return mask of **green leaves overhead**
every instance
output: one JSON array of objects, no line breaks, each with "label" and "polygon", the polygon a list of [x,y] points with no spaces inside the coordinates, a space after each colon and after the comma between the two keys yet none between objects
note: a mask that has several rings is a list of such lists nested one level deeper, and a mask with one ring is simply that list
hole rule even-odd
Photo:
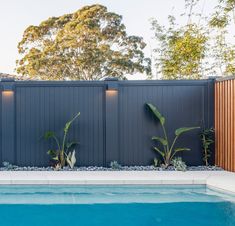
[{"label": "green leaves overhead", "polygon": [[126,74],[132,74],[137,72],[150,74],[151,70],[151,63],[149,58],[145,58],[143,51],[146,45],[141,37],[127,35],[125,26],[122,21],[122,16],[112,12],[109,12],[105,6],[97,5],[86,6],[75,12],[58,17],[53,17],[44,21],[38,26],[30,26],[25,31],[22,39],[18,45],[18,50],[21,55],[21,59],[17,61],[17,73],[36,79],[57,80],[63,80],[67,79],[76,80],[98,80],[108,76],[124,78]]},{"label": "green leaves overhead", "polygon": [[[166,79],[201,79],[210,76],[231,76],[235,74],[235,49],[233,28],[235,24],[235,0],[219,0],[210,2],[213,9],[212,14],[205,10],[203,0],[185,0],[185,9],[181,14],[176,16],[170,15],[168,17],[168,24],[167,26],[159,24],[158,19],[152,19],[152,30],[153,30],[156,42],[156,48],[153,49],[153,54],[158,77]],[[185,25],[180,21],[186,21]]]},{"label": "green leaves overhead", "polygon": [[152,30],[154,30],[157,46],[154,50],[154,53],[157,72],[165,79],[198,79],[202,78],[204,71],[202,66],[203,61],[205,57],[205,53],[207,49],[207,34],[202,27],[196,24],[189,24],[185,26],[178,27],[173,16],[169,16],[169,27],[160,26],[157,20],[152,20]]}]

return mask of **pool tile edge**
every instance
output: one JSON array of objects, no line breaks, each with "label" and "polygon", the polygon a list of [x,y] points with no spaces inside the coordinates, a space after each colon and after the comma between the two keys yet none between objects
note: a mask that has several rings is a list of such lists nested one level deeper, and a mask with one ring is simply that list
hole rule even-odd
[{"label": "pool tile edge", "polygon": [[185,172],[169,171],[160,172],[152,171],[111,171],[105,172],[107,171],[97,172],[99,171],[91,172],[60,172],[32,171],[0,171],[0,185],[27,185],[31,184],[42,185],[70,185],[74,184],[79,185],[136,185],[162,185],[206,185],[209,187],[215,188],[226,191],[235,193],[235,173],[224,171],[189,171]]}]

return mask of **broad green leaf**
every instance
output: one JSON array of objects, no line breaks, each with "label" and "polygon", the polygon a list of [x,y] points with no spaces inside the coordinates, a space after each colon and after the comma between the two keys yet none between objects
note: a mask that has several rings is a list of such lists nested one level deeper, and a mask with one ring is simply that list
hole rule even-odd
[{"label": "broad green leaf", "polygon": [[165,122],[165,119],[158,110],[155,106],[149,103],[146,104],[155,116],[160,122],[163,126]]},{"label": "broad green leaf", "polygon": [[58,161],[60,159],[58,158],[60,157],[56,156],[52,158],[53,160]]},{"label": "broad green leaf", "polygon": [[71,142],[66,144],[66,148],[69,149],[73,147],[74,146],[78,145],[80,143],[76,142]]},{"label": "broad green leaf", "polygon": [[54,157],[58,155],[58,151],[52,150],[48,150],[47,153],[49,155],[52,157]]},{"label": "broad green leaf", "polygon": [[55,133],[52,131],[47,131],[44,135],[45,140],[46,139],[49,139],[55,137]]},{"label": "broad green leaf", "polygon": [[153,138],[152,136],[152,140],[154,140],[158,141],[164,146],[168,145],[167,144],[167,140],[163,138],[154,136]]},{"label": "broad green leaf", "polygon": [[190,151],[192,149],[188,148],[177,148],[176,147],[175,152],[187,151]]},{"label": "broad green leaf", "polygon": [[70,127],[73,122],[80,114],[80,112],[79,112],[71,119],[73,120],[71,120],[65,124],[64,131],[66,133],[67,133]]},{"label": "broad green leaf", "polygon": [[156,150],[163,158],[165,156],[164,152],[160,151],[157,147],[154,147],[155,152]]},{"label": "broad green leaf", "polygon": [[201,127],[181,127],[183,128],[179,128],[175,130],[175,134],[176,136],[180,136],[181,134],[195,129],[199,129]]}]

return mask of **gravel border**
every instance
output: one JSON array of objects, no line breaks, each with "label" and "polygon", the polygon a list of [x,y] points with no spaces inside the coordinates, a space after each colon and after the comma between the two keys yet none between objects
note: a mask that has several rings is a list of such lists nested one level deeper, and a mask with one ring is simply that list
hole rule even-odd
[{"label": "gravel border", "polygon": [[[103,167],[94,166],[91,166],[87,167],[75,167],[72,169],[68,167],[63,167],[65,168],[58,170],[61,171],[176,171],[174,167],[170,166],[166,169],[160,167],[148,166],[121,166],[117,168]],[[9,165],[6,167],[0,167],[0,171],[54,171],[54,167],[21,167],[13,165]],[[188,168],[187,166],[187,171],[222,171],[223,169],[217,166],[189,166]]]}]

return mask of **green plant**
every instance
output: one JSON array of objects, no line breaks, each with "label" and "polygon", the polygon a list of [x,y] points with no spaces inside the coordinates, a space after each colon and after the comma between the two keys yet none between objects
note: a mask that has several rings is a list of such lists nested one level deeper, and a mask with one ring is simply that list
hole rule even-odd
[{"label": "green plant", "polygon": [[112,161],[111,163],[110,161],[110,167],[114,170],[116,170],[121,169],[121,165],[116,161]]},{"label": "green plant", "polygon": [[154,158],[153,163],[154,161],[154,166],[157,167],[158,167],[160,162],[158,158]]},{"label": "green plant", "polygon": [[[64,133],[63,138],[61,143],[60,143],[58,138],[54,132],[52,131],[47,131],[44,136],[45,140],[52,139],[56,142],[57,148],[56,150],[48,150],[48,152],[47,152],[51,157],[52,160],[56,162],[55,163],[56,169],[62,168],[65,166],[66,162],[71,166],[69,162],[71,159],[72,154],[69,152],[68,154],[68,152],[70,149],[78,144],[78,142],[67,142],[67,135],[70,128],[73,122],[79,117],[80,113],[79,111],[71,120],[66,123],[64,129]],[[75,152],[73,155],[74,155],[75,158]]]},{"label": "green plant", "polygon": [[204,161],[206,166],[210,165],[209,164],[208,161],[211,155],[211,152],[210,147],[214,142],[214,128],[211,128],[207,129],[203,129],[203,130],[200,134],[201,139],[202,143],[203,151],[203,161]]},{"label": "green plant", "polygon": [[69,152],[66,158],[66,160],[69,165],[71,169],[73,169],[76,162],[75,150],[72,151],[74,152]]},{"label": "green plant", "polygon": [[17,168],[17,166],[10,163],[6,161],[2,162],[2,165],[8,170],[12,170],[16,168]]},{"label": "green plant", "polygon": [[181,157],[175,157],[171,162],[173,166],[176,171],[186,171],[186,167],[187,167],[185,163],[182,159]]},{"label": "green plant", "polygon": [[163,132],[163,137],[160,137],[156,136],[152,137],[152,140],[156,141],[162,145],[162,149],[161,149],[158,147],[154,147],[154,150],[159,153],[162,158],[164,163],[164,167],[168,168],[167,167],[171,164],[171,161],[175,155],[179,152],[185,151],[189,151],[191,149],[187,148],[175,148],[175,146],[176,142],[181,135],[189,131],[200,128],[201,127],[185,127],[179,128],[175,130],[175,137],[172,143],[169,141],[165,126],[165,119],[154,105],[153,105],[149,103],[146,104],[153,114],[160,122]]}]

